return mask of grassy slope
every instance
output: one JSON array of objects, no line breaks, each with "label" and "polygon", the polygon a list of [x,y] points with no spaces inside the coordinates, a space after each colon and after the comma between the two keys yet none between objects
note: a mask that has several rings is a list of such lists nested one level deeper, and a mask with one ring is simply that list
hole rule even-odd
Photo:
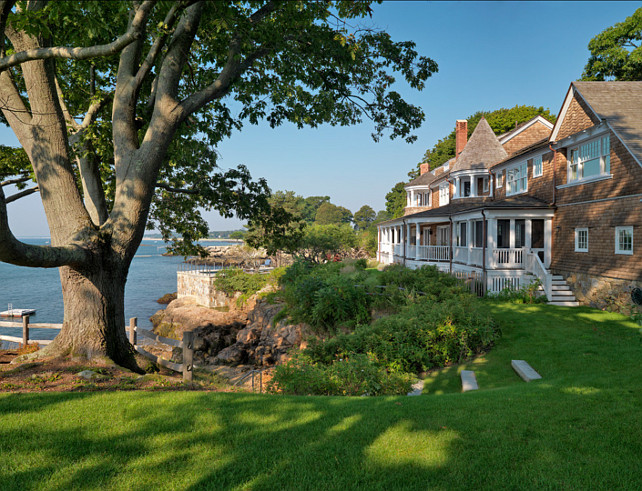
[{"label": "grassy slope", "polygon": [[[494,307],[504,329],[504,337],[494,350],[474,364],[482,390],[464,394],[448,392],[456,378],[453,370],[441,372],[427,390],[444,390],[444,394],[426,397],[340,398],[262,396],[258,395],[174,392],[7,394],[0,396],[0,486],[4,489],[112,488],[165,489],[205,488],[220,489],[390,489],[555,488],[578,489],[642,488],[638,459],[642,453],[642,384],[637,377],[642,360],[642,339],[636,325],[621,316],[584,309],[505,305]],[[510,358],[526,358],[545,378],[526,385],[511,372]]]}]

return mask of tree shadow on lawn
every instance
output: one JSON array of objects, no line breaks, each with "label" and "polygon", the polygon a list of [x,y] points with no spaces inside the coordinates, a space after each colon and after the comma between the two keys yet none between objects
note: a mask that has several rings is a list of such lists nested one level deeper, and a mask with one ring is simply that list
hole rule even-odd
[{"label": "tree shadow on lawn", "polygon": [[642,479],[637,471],[642,438],[638,408],[642,402],[640,392],[611,390],[575,391],[540,383],[493,391],[426,397],[382,397],[374,398],[296,397],[207,393],[88,393],[14,394],[0,397],[0,415],[4,423],[0,433],[0,480],[6,488],[221,489],[373,489],[402,488],[407,489],[493,487],[641,487]]}]

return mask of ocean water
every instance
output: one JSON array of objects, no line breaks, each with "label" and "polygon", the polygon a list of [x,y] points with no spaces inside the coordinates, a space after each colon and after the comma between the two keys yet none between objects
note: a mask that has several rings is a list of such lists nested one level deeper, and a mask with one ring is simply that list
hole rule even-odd
[{"label": "ocean water", "polygon": [[[154,313],[165,306],[157,303],[157,299],[168,293],[176,292],[176,275],[179,265],[183,263],[183,257],[161,256],[166,250],[165,244],[158,240],[144,239],[131,264],[125,291],[125,312],[126,322],[132,317],[137,317],[139,326],[150,329],[152,325],[149,319]],[[0,262],[0,311],[7,310],[8,304],[12,304],[13,308],[36,308],[36,314],[31,316],[30,323],[63,323],[63,305],[61,287],[57,268],[49,269],[20,267]],[[34,339],[52,339],[59,331],[48,329],[32,329],[29,336]],[[37,245],[45,245],[49,243],[49,238],[25,238],[24,242]],[[7,328],[0,327],[0,334],[22,336],[21,329]],[[217,241],[204,243],[203,245],[231,245],[232,242]]]}]

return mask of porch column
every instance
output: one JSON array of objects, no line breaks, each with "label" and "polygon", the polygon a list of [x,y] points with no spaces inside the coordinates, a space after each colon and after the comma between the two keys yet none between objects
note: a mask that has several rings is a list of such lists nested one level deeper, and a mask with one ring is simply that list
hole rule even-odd
[{"label": "porch column", "polygon": [[552,255],[552,219],[549,218],[544,220],[544,265],[547,269],[550,267]]},{"label": "porch column", "polygon": [[510,219],[510,223],[509,244],[509,248],[513,249],[514,247],[515,249],[515,219]]},{"label": "porch column", "polygon": [[461,196],[460,187],[460,177],[457,177],[455,181],[455,197],[459,197]]},{"label": "porch column", "polygon": [[412,190],[410,192],[410,206],[412,207],[416,206],[416,201],[415,203],[416,197],[415,192],[416,191]]},{"label": "porch column", "polygon": [[477,177],[475,176],[471,176],[470,179],[470,184],[471,192],[470,196],[473,197],[477,197]]},{"label": "porch column", "polygon": [[406,233],[406,242],[408,251],[411,245],[411,225],[412,224],[408,223],[406,225],[405,235]]},{"label": "porch column", "polygon": [[416,251],[416,255],[415,253],[416,258],[419,258],[419,248],[421,244],[421,236],[420,223],[417,222],[416,225]]},{"label": "porch column", "polygon": [[467,222],[467,247],[468,251],[467,264],[470,265],[472,264],[472,250],[474,245],[473,228],[473,221],[469,219]]},{"label": "porch column", "polygon": [[530,250],[532,246],[532,220],[530,219],[526,219],[525,222],[525,247],[527,251],[531,251]]},{"label": "porch column", "polygon": [[486,263],[489,268],[495,268],[496,266],[494,259],[494,251],[496,247],[497,225],[497,220],[494,218],[489,218],[487,221],[487,248],[486,255],[487,253]]}]

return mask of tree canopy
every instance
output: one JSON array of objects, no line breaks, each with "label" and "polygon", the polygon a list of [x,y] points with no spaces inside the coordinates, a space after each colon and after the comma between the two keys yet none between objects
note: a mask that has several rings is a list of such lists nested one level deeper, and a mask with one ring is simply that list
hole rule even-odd
[{"label": "tree canopy", "polygon": [[268,122],[274,128],[288,121],[298,126],[347,125],[372,120],[375,141],[385,134],[414,141],[413,132],[425,118],[421,109],[404,101],[394,87],[397,76],[418,91],[438,68],[433,61],[416,53],[414,42],[396,42],[384,31],[359,25],[371,12],[369,1],[316,2],[263,0],[231,1],[180,1],[82,2],[5,0],[0,2],[0,106],[4,120],[17,136],[31,167],[14,162],[0,171],[6,182],[33,172],[51,231],[51,247],[38,247],[18,241],[9,230],[4,186],[0,186],[0,260],[23,266],[60,267],[65,313],[64,328],[47,350],[54,352],[104,353],[122,364],[132,365],[132,352],[124,333],[124,286],[131,261],[147,226],[156,226],[166,238],[177,232],[183,243],[177,249],[187,253],[190,243],[207,235],[207,226],[196,207],[217,209],[222,215],[250,219],[277,230],[289,221],[283,209],[272,210],[268,202],[269,188],[264,180],[253,180],[245,167],[221,171],[216,164],[216,145],[248,123]]},{"label": "tree canopy", "polygon": [[321,204],[317,210],[315,217],[315,223],[320,225],[337,224],[345,223],[350,224],[353,218],[351,211],[344,207],[335,205],[326,201],[325,203]]},{"label": "tree canopy", "polygon": [[581,80],[590,81],[618,80],[625,81],[642,81],[642,7],[636,10],[633,14],[624,21],[606,29],[591,39],[588,45],[589,50],[591,54],[584,70]]},{"label": "tree canopy", "polygon": [[376,218],[376,214],[374,210],[368,205],[363,205],[354,215],[353,219],[356,227],[359,230],[365,230],[374,222]]}]

